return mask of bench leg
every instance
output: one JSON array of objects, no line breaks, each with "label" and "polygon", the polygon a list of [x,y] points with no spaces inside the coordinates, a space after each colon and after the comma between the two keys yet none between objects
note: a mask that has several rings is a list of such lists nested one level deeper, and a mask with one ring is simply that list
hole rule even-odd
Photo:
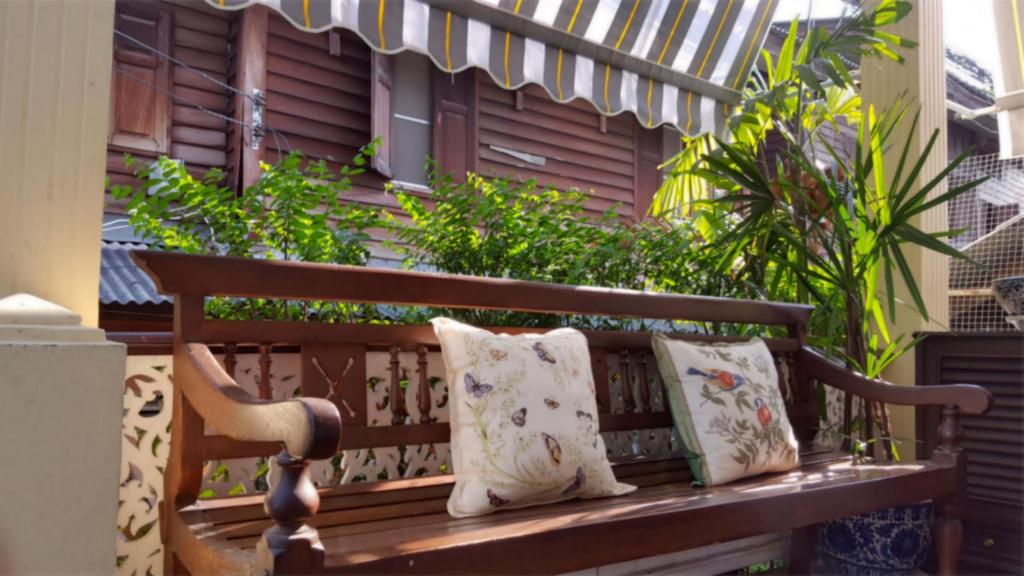
[{"label": "bench leg", "polygon": [[817,540],[817,525],[809,525],[792,530],[790,552],[788,562],[788,573],[796,575],[810,574]]},{"label": "bench leg", "polygon": [[959,409],[955,406],[948,405],[943,407],[941,420],[938,431],[939,445],[931,457],[934,461],[951,465],[956,471],[956,484],[954,494],[947,499],[936,502],[937,517],[934,528],[934,535],[939,575],[946,576],[956,574],[963,535],[963,527],[961,519],[966,499],[966,456],[960,446],[963,434],[959,419]]},{"label": "bench leg", "polygon": [[303,526],[296,530],[281,526],[274,526],[265,531],[257,547],[256,574],[278,575],[283,574],[323,574],[325,554],[316,530],[309,526]]},{"label": "bench leg", "polygon": [[951,502],[940,505],[938,509],[939,515],[935,522],[934,535],[939,575],[944,576],[953,575],[957,573],[958,562],[963,535],[963,527],[959,512],[959,506]]},{"label": "bench leg", "polygon": [[266,500],[266,508],[276,525],[265,530],[257,547],[255,574],[267,575],[290,574],[323,574],[325,556],[323,547],[316,530],[307,524],[319,508],[319,495],[309,475],[306,460],[294,458],[282,451],[275,459],[281,473]]}]

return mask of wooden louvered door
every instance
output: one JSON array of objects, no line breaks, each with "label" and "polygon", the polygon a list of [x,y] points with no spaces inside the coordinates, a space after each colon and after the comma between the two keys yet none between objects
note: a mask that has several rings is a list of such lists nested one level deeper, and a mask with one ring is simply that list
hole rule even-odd
[{"label": "wooden louvered door", "polygon": [[[981,385],[991,391],[994,397],[993,407],[987,415],[963,418],[964,446],[968,456],[967,486],[968,502],[965,512],[965,529],[961,568],[963,572],[984,574],[999,573],[1024,574],[1024,336],[1018,333],[957,335],[941,333],[928,335],[917,348],[917,386],[965,383]],[[937,410],[918,410],[917,435],[923,442],[918,445],[918,457],[926,457],[935,447],[939,414]]]}]

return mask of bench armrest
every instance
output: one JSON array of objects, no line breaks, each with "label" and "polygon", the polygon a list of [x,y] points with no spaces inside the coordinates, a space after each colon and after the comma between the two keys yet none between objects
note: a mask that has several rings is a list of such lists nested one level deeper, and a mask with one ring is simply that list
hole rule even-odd
[{"label": "bench armrest", "polygon": [[968,414],[985,414],[992,405],[992,394],[986,389],[977,385],[965,384],[927,386],[900,386],[881,380],[870,379],[831,361],[809,347],[804,346],[800,353],[805,377],[818,380],[833,387],[866,399],[896,405],[940,405],[957,406],[961,412]]},{"label": "bench armrest", "polygon": [[280,401],[263,400],[253,396],[240,387],[224,370],[206,345],[198,343],[186,343],[177,352],[186,356],[176,365],[187,373],[175,375],[186,397],[203,419],[221,433],[236,440],[251,441],[282,442],[290,456],[301,459],[321,459],[331,457],[336,453],[341,433],[341,418],[336,406],[330,401],[317,398],[299,398]]}]

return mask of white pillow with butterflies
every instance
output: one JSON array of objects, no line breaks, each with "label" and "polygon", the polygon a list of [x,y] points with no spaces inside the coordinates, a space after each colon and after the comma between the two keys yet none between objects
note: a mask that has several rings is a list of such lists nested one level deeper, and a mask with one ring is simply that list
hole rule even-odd
[{"label": "white pillow with butterflies", "polygon": [[559,329],[544,334],[498,335],[444,317],[431,320],[441,345],[449,387],[452,460],[456,483],[447,505],[449,513],[456,517],[480,515],[500,509],[517,508],[571,499],[616,496],[636,489],[615,479],[598,426],[598,414],[589,353],[585,336],[574,329]]}]

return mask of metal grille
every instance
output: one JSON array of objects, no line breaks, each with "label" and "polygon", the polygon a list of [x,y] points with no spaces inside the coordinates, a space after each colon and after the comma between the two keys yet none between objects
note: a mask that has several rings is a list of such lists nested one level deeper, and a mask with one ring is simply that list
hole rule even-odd
[{"label": "metal grille", "polygon": [[990,179],[952,201],[948,208],[949,229],[964,229],[964,233],[952,239],[951,243],[982,266],[955,259],[950,261],[949,287],[951,330],[955,332],[1000,332],[1013,331],[1014,327],[1005,320],[1006,313],[993,297],[992,280],[1009,276],[1024,275],[1024,158],[1000,160],[997,153],[970,157],[949,175],[950,189],[987,175]]}]

